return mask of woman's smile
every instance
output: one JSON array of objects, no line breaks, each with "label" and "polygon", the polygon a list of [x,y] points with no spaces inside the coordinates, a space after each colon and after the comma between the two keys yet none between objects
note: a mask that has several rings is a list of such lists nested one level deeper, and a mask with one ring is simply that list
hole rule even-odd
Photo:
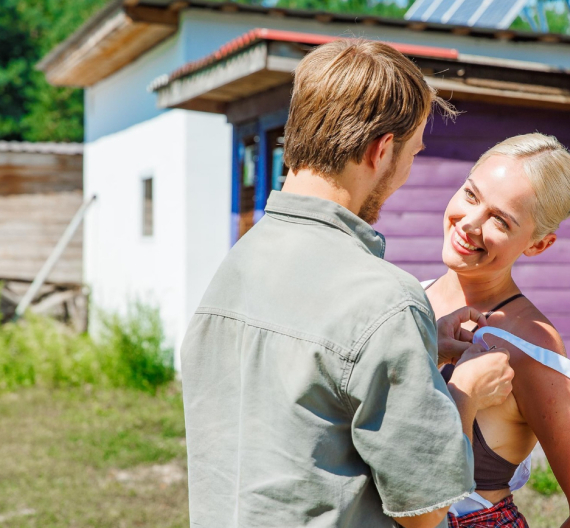
[{"label": "woman's smile", "polygon": [[470,255],[478,253],[483,251],[483,249],[474,245],[470,239],[466,235],[462,233],[458,230],[457,226],[453,226],[455,227],[450,231],[451,240],[451,244],[454,249],[459,253],[463,255]]}]

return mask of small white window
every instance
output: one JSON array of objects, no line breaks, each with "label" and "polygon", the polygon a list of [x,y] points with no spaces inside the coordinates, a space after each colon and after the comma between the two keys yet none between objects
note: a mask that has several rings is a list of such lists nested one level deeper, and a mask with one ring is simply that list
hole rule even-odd
[{"label": "small white window", "polygon": [[153,177],[142,179],[143,202],[142,221],[142,232],[143,236],[153,236]]}]

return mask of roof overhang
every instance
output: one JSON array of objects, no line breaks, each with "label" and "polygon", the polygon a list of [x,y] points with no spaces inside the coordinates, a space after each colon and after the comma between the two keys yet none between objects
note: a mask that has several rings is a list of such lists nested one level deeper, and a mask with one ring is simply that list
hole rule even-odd
[{"label": "roof overhang", "polygon": [[61,86],[91,86],[125,66],[177,31],[180,11],[186,9],[215,12],[221,15],[238,13],[244,16],[258,15],[290,19],[293,23],[297,20],[311,20],[324,24],[375,26],[417,32],[465,36],[481,39],[529,43],[533,42],[570,44],[570,36],[435,24],[405,20],[395,20],[369,15],[280,8],[225,1],[195,0],[112,0],[110,4],[93,17],[66,40],[55,48],[37,65],[45,74],[50,83]]},{"label": "roof overhang", "polygon": [[[171,74],[159,77],[148,88],[158,94],[158,106],[162,108],[181,108],[216,113],[231,114],[231,105],[277,88],[290,86],[295,68],[302,59],[314,46],[333,41],[339,37],[262,29],[255,29],[227,44],[209,56],[185,65]],[[428,83],[443,96],[458,100],[473,100],[510,105],[570,109],[570,72],[535,63],[463,55],[452,49],[388,43],[414,60],[422,70]]]},{"label": "roof overhang", "polygon": [[85,87],[90,86],[109,76],[134,60],[142,54],[176,32],[178,28],[178,10],[161,7],[138,5],[132,0],[115,0],[100,12],[69,38],[49,53],[36,67],[45,73],[49,83],[58,86],[68,86]]},{"label": "roof overhang", "polygon": [[[226,113],[227,104],[245,99],[259,93],[291,83],[293,71],[305,55],[315,46],[338,40],[340,37],[264,29],[255,29],[231,41],[212,54],[200,60],[189,63],[169,75],[158,78],[149,86],[149,90],[158,92],[158,106],[162,108],[182,108],[217,113]],[[457,58],[458,54],[457,50],[404,44],[389,44],[405,54],[416,57],[427,57],[447,59]]]}]

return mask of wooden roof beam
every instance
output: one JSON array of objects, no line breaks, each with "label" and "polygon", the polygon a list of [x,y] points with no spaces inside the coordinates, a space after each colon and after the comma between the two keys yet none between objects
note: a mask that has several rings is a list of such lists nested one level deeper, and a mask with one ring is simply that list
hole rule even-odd
[{"label": "wooden roof beam", "polygon": [[67,41],[47,56],[36,67],[45,73],[48,81],[53,85],[83,87],[91,86],[119,70],[162,41],[175,33],[178,28],[179,13],[168,9],[137,5],[125,6],[111,4],[99,19]]},{"label": "wooden roof beam", "polygon": [[141,22],[149,24],[157,24],[169,26],[178,27],[178,12],[174,10],[149,6],[134,5],[136,6],[125,6],[125,14],[135,22]]}]

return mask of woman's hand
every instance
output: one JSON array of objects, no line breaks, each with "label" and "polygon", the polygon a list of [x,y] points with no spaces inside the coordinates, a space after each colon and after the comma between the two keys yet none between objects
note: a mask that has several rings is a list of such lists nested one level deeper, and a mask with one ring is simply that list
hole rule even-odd
[{"label": "woman's hand", "polygon": [[471,321],[482,327],[487,325],[485,317],[482,313],[470,307],[466,306],[440,318],[437,322],[438,332],[438,364],[455,363],[460,359],[464,351],[468,349],[471,345],[473,337],[473,333],[461,327],[461,325],[467,322]]}]

